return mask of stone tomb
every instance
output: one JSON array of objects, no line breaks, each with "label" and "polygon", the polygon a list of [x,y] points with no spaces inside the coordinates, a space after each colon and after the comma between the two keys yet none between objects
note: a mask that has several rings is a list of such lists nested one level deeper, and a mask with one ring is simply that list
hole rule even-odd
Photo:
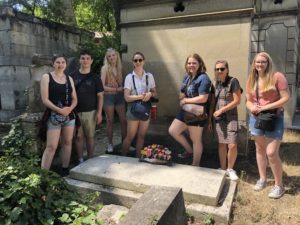
[{"label": "stone tomb", "polygon": [[[182,189],[185,203],[187,211],[192,215],[199,218],[203,217],[208,214],[213,216],[214,220],[227,224],[229,220],[232,202],[236,187],[236,183],[226,179],[225,171],[200,167],[196,167],[178,164],[173,164],[172,166],[156,165],[140,162],[135,158],[112,155],[105,154],[88,160],[78,166],[73,168],[70,172],[69,178],[67,179],[68,183],[82,191],[94,191],[96,190],[101,192],[101,198],[105,199],[104,204],[113,204],[118,203],[130,207],[148,190],[153,186],[178,187]],[[105,197],[107,195],[111,196],[109,198]]]}]

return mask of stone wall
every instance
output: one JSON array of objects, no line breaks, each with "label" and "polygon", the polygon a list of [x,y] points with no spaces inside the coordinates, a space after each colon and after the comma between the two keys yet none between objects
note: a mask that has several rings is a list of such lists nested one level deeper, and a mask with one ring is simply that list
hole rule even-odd
[{"label": "stone wall", "polygon": [[280,4],[275,4],[271,1],[265,1],[261,0],[257,2],[256,9],[256,13],[253,17],[253,20],[251,28],[251,51],[250,62],[256,53],[262,51],[268,52],[272,57],[276,70],[283,72],[285,74],[288,81],[291,95],[291,99],[285,106],[285,127],[291,127],[297,104],[297,100],[299,81],[298,67],[299,65],[299,12],[298,14],[299,4],[297,0],[287,0]]},{"label": "stone wall", "polygon": [[50,22],[19,12],[15,12],[10,8],[0,8],[0,121],[6,121],[15,116],[23,112],[26,108],[28,101],[26,90],[32,79],[31,69],[32,61],[32,55],[37,54],[46,55],[50,56],[56,53],[63,53],[70,57],[77,49],[79,44],[88,39],[94,37],[92,33],[66,25]]}]

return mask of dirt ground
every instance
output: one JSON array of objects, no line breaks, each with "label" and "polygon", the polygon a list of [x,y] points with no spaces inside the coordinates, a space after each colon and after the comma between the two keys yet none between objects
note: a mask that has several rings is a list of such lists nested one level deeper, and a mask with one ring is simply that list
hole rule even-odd
[{"label": "dirt ground", "polygon": [[268,194],[274,184],[274,180],[270,168],[268,168],[268,187],[259,192],[253,191],[253,185],[255,184],[258,177],[258,173],[254,153],[253,159],[246,161],[237,162],[237,169],[241,175],[241,179],[239,183],[235,200],[233,206],[232,225],[251,225],[255,224],[260,225],[300,225],[300,150],[299,146],[300,140],[298,136],[297,141],[293,142],[288,141],[281,144],[280,154],[283,164],[284,175],[283,176],[283,181],[286,191],[285,195],[281,199],[276,200],[268,198]]},{"label": "dirt ground", "polygon": [[[259,192],[254,191],[253,187],[258,177],[258,173],[255,156],[254,143],[251,143],[251,150],[249,158],[245,159],[238,159],[236,163],[236,170],[240,176],[240,180],[238,184],[236,195],[233,205],[232,212],[231,225],[300,225],[300,133],[292,132],[285,132],[283,143],[281,144],[280,153],[283,164],[284,175],[283,176],[283,180],[286,191],[285,195],[281,198],[276,200],[268,198],[268,194],[274,184],[274,180],[270,168],[267,169],[268,179],[268,187]],[[196,221],[190,224],[198,225],[209,224],[202,221]]]}]

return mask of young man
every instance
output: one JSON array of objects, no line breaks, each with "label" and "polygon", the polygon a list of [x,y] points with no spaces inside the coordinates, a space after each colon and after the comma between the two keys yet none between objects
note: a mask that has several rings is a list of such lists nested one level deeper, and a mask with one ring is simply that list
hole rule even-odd
[{"label": "young man", "polygon": [[79,60],[80,64],[80,67],[78,71],[74,71],[71,75],[74,81],[78,99],[78,103],[76,107],[77,112],[80,120],[81,125],[78,130],[76,134],[76,146],[78,157],[79,163],[83,163],[83,158],[84,138],[86,142],[87,154],[87,158],[93,157],[95,148],[95,140],[94,138],[95,134],[96,124],[100,124],[102,121],[103,95],[103,87],[102,82],[99,75],[91,72],[91,66],[93,62],[93,58],[91,54],[87,51],[81,51]]}]

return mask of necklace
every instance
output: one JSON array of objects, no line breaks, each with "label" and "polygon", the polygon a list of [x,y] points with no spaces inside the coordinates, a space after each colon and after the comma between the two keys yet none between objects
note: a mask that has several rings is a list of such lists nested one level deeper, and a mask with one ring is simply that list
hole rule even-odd
[{"label": "necklace", "polygon": [[65,74],[63,73],[59,75],[54,72],[52,73],[54,78],[54,79],[60,83],[64,83],[65,81]]}]

